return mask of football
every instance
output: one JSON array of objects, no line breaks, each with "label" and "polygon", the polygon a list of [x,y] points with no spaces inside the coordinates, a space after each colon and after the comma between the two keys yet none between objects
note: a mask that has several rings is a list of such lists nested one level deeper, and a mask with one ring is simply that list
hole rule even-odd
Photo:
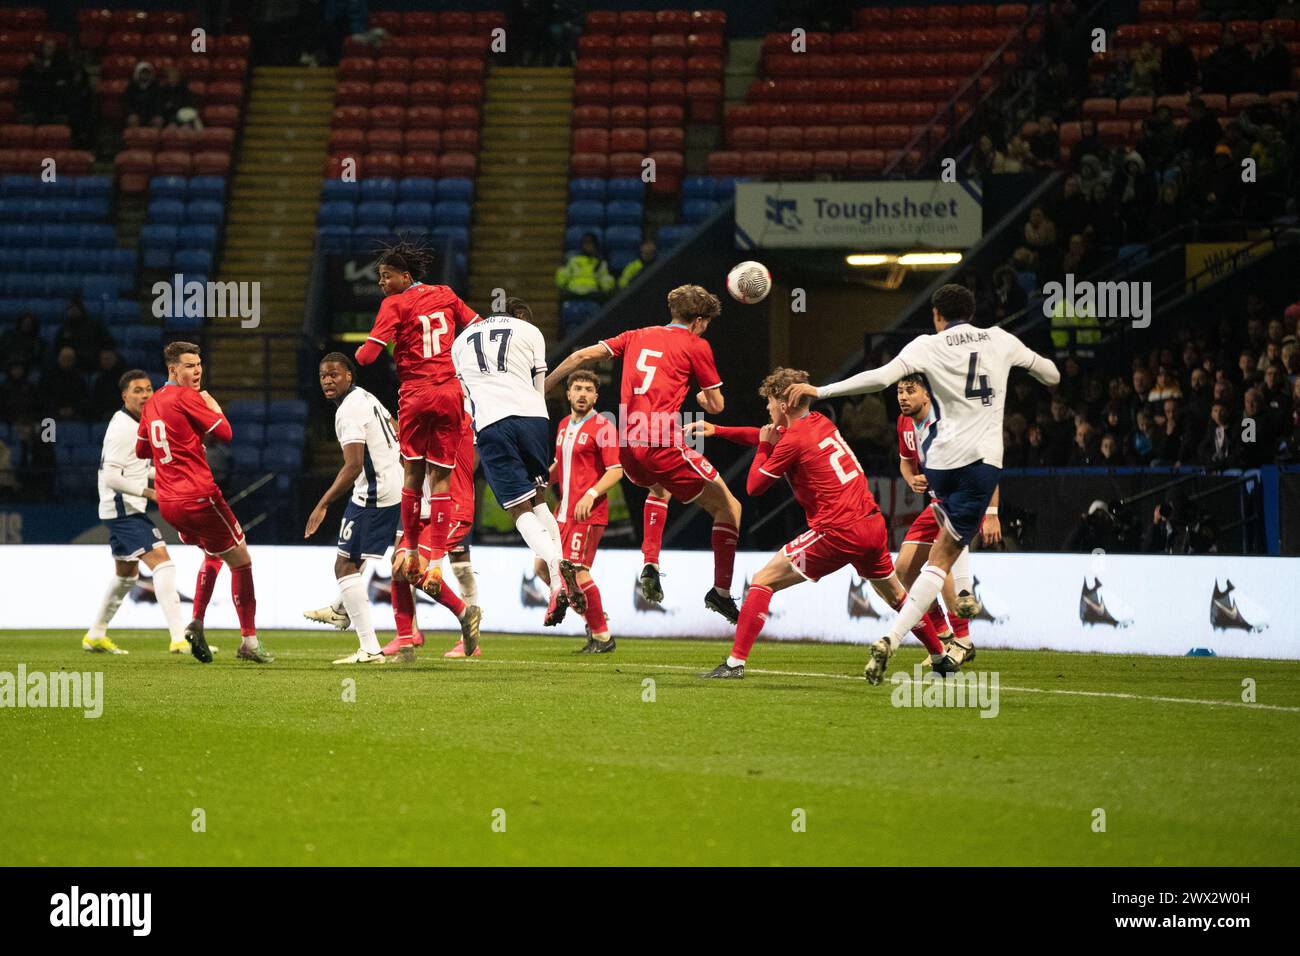
[{"label": "football", "polygon": [[726,283],[729,294],[741,304],[755,304],[765,299],[771,289],[771,275],[767,267],[757,261],[746,261],[738,264],[728,274]]}]

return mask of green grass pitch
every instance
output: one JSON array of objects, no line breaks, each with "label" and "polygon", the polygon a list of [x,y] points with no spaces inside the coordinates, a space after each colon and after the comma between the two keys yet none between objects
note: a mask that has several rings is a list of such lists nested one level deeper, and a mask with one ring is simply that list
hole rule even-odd
[{"label": "green grass pitch", "polygon": [[[432,632],[418,664],[343,668],[329,662],[355,648],[351,634],[266,631],[262,638],[280,659],[263,667],[235,661],[236,634],[212,632],[221,652],[213,666],[166,654],[163,632],[115,632],[130,656],[86,655],[76,631],[35,635],[0,631],[0,670],[90,670],[104,673],[104,714],[96,720],[71,710],[0,709],[0,861],[9,865],[510,865],[1125,864],[1272,865],[1300,863],[1300,825],[1294,807],[1300,772],[1294,749],[1300,718],[1300,666],[1293,662],[981,651],[978,668],[1000,675],[999,714],[990,720],[974,709],[895,708],[891,683],[872,688],[862,682],[863,647],[761,643],[744,682],[700,681],[727,650],[720,642],[624,640],[613,657],[572,657],[579,640],[487,634],[480,661],[444,661],[448,635]],[[893,665],[910,673],[922,652],[906,647]],[[1242,705],[1243,679],[1254,680],[1257,706]],[[355,701],[346,700],[346,678],[355,679]]]}]

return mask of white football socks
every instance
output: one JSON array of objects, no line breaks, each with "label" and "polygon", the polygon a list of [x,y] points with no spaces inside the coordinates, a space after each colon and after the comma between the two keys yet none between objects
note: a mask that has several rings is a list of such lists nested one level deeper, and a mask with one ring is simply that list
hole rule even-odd
[{"label": "white football socks", "polygon": [[563,551],[562,539],[558,524],[553,514],[544,503],[534,506],[533,512],[546,530],[552,541],[557,555],[561,555]]},{"label": "white football socks", "polygon": [[176,581],[176,569],[174,563],[170,560],[157,565],[153,570],[153,577],[156,596],[167,623],[170,641],[176,642],[185,641],[185,623],[180,604],[180,599]]},{"label": "white football socks", "polygon": [[559,560],[559,548],[557,544],[558,528],[554,540],[537,513],[538,508],[520,515],[516,520],[516,527],[530,549],[547,565],[551,580],[551,591],[559,587],[560,581],[558,568]]},{"label": "white football socks", "polygon": [[478,597],[476,576],[469,560],[451,562],[451,568],[460,586],[461,596],[465,603],[470,606],[478,604]]},{"label": "white football socks", "polygon": [[358,635],[361,649],[372,654],[379,654],[381,649],[371,619],[369,604],[361,573],[354,573],[338,579],[341,597],[354,629]]},{"label": "white football socks", "polygon": [[970,567],[970,558],[969,547],[964,547],[954,561],[951,570],[955,591],[959,594],[963,591],[972,591],[972,575]]},{"label": "white football socks", "polygon": [[942,569],[933,566],[926,562],[911,588],[902,606],[898,608],[897,615],[888,635],[888,640],[896,651],[903,639],[921,620],[942,589],[942,585],[947,575]]},{"label": "white football socks", "polygon": [[102,638],[106,636],[107,627],[116,613],[125,597],[138,581],[138,576],[124,577],[115,575],[111,582],[102,602],[95,621],[89,629],[88,636],[92,638]]}]

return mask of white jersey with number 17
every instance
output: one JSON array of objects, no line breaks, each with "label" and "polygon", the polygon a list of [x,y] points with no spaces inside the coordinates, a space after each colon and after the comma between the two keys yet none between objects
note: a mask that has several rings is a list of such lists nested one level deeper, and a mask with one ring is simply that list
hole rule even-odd
[{"label": "white jersey with number 17", "polygon": [[513,416],[550,418],[539,385],[547,370],[545,341],[541,331],[531,323],[509,315],[489,315],[465,328],[457,337],[451,347],[452,359],[469,401],[471,415],[476,432],[501,419]]}]

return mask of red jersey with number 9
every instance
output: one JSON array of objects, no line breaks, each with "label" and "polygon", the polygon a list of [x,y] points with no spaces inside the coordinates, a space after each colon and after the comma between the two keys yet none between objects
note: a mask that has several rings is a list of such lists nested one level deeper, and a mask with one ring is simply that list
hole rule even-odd
[{"label": "red jersey with number 9", "polygon": [[459,331],[480,317],[447,286],[415,283],[405,291],[384,298],[367,341],[383,347],[393,340],[400,395],[456,381],[456,375],[449,349]]},{"label": "red jersey with number 9", "polygon": [[157,500],[161,502],[204,497],[218,492],[202,443],[203,436],[211,434],[223,442],[231,440],[231,428],[224,418],[209,408],[196,389],[169,383],[153,394],[143,407],[137,433],[136,456],[141,459],[152,459],[155,467],[155,491]]},{"label": "red jersey with number 9", "polygon": [[758,469],[769,478],[785,477],[790,483],[795,498],[805,511],[809,527],[818,531],[841,529],[857,523],[863,517],[878,509],[859,462],[833,423],[820,413],[811,412],[787,427],[770,455]]},{"label": "red jersey with number 9", "polygon": [[693,379],[702,390],[721,386],[711,347],[703,337],[695,335],[684,326],[670,324],[626,331],[601,343],[613,357],[623,357],[620,398],[625,418],[625,439],[628,445],[655,446],[671,446],[681,444],[681,428],[677,416]]}]

